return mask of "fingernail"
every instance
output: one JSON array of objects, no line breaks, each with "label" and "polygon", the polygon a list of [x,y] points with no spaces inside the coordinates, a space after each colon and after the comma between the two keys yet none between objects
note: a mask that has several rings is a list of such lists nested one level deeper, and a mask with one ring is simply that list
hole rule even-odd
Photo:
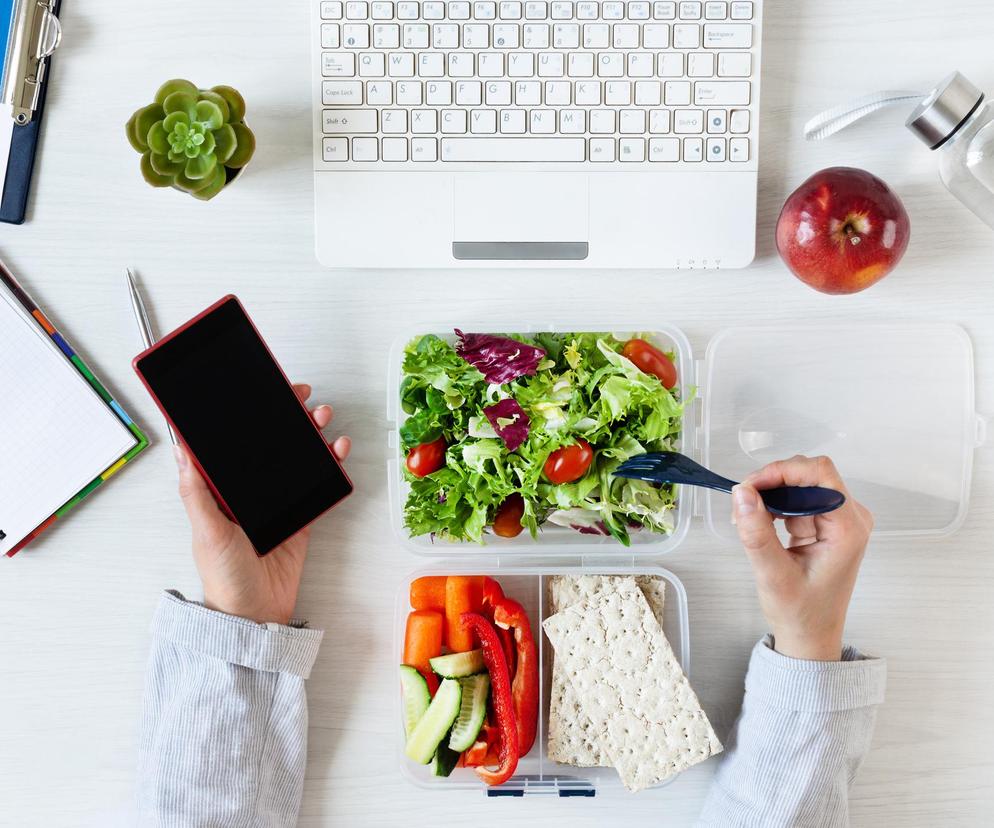
[{"label": "fingernail", "polygon": [[744,487],[740,485],[733,488],[733,501],[735,508],[735,514],[743,516],[753,513],[756,509],[756,498],[751,489]]},{"label": "fingernail", "polygon": [[173,451],[177,467],[182,471],[186,469],[188,462],[188,457],[182,447],[178,446],[174,446]]}]

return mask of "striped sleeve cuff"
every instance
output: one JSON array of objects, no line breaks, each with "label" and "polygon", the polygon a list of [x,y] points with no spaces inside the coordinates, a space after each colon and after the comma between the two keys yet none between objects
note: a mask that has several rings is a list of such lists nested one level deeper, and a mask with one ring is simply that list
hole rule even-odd
[{"label": "striped sleeve cuff", "polygon": [[880,705],[884,700],[886,681],[886,662],[882,659],[867,657],[852,647],[846,647],[839,662],[808,661],[790,658],[775,651],[773,637],[768,634],[753,650],[745,685],[747,695],[760,698],[766,704],[777,709],[807,712],[832,712]]},{"label": "striped sleeve cuff", "polygon": [[153,622],[153,637],[218,660],[260,671],[286,673],[305,679],[309,676],[323,637],[323,631],[302,628],[296,620],[289,626],[274,624],[262,625],[252,621],[209,609],[197,602],[188,601],[178,591],[168,590],[163,594]]}]

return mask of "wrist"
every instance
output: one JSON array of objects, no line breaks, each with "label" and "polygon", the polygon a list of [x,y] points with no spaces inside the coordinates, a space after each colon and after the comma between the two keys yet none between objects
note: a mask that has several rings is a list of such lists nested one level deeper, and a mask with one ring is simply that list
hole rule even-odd
[{"label": "wrist", "polygon": [[288,626],[292,617],[292,613],[280,611],[265,607],[253,605],[231,600],[219,599],[205,591],[204,600],[204,606],[210,609],[260,624],[274,623]]},{"label": "wrist", "polygon": [[831,662],[840,661],[842,657],[842,631],[821,632],[816,634],[803,631],[773,629],[773,650],[787,657],[801,660]]}]

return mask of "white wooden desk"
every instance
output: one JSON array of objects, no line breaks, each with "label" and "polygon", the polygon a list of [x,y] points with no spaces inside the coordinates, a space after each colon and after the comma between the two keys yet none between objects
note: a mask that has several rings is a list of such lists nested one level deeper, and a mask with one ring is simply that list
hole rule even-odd
[{"label": "white wooden desk", "polygon": [[[158,444],[38,544],[12,561],[0,560],[0,824],[19,828],[130,825],[139,705],[151,612],[164,586],[198,595],[185,518],[174,492],[175,470],[162,422],[129,367],[139,342],[121,276],[126,265],[138,266],[159,328],[169,329],[229,290],[240,294],[291,375],[314,384],[318,398],[336,404],[340,429],[356,440],[350,467],[359,492],[316,530],[299,610],[328,633],[310,685],[310,756],[301,825],[688,825],[697,814],[714,766],[688,772],[666,791],[631,797],[620,811],[599,800],[488,800],[477,794],[428,794],[407,785],[395,763],[393,599],[399,581],[420,562],[399,547],[386,522],[385,364],[392,333],[401,321],[440,328],[488,316],[539,324],[554,310],[623,320],[626,313],[651,314],[685,329],[698,352],[717,330],[732,323],[896,318],[956,320],[970,331],[977,351],[978,410],[994,413],[994,236],[943,191],[930,156],[890,113],[821,145],[804,144],[800,126],[814,111],[877,88],[926,88],[955,68],[994,93],[994,21],[987,0],[845,3],[767,0],[758,259],[750,270],[720,273],[332,273],[319,268],[313,255],[308,2],[65,0],[65,40],[55,68],[30,224],[0,227],[0,253]],[[880,713],[873,750],[853,789],[852,812],[856,826],[988,825],[994,802],[994,658],[994,454],[979,451],[969,518],[959,534],[938,542],[873,542],[850,614],[849,639],[890,659],[888,700]],[[899,271],[872,291],[849,299],[819,296],[793,279],[773,253],[772,228],[782,200],[807,174],[834,163],[865,167],[887,180],[903,198],[913,220],[913,240]],[[243,180],[211,204],[145,187],[122,127],[133,109],[149,100],[162,79],[185,75],[203,85],[229,83],[244,91],[260,150]],[[723,733],[735,716],[748,650],[763,630],[744,556],[697,531],[667,562],[689,589],[695,685]],[[252,400],[232,400],[231,417]]]}]

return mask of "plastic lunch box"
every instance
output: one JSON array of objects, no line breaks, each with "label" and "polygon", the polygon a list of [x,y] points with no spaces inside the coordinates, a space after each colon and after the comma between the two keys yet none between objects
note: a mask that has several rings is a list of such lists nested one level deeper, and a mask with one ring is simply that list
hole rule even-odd
[{"label": "plastic lunch box", "polygon": [[[969,500],[974,450],[986,441],[986,420],[975,412],[973,351],[965,330],[949,323],[894,323],[767,328],[737,327],[721,330],[710,342],[703,360],[695,361],[687,338],[677,327],[654,325],[626,329],[653,332],[655,344],[675,351],[681,399],[688,399],[679,450],[733,480],[770,461],[796,454],[829,454],[840,468],[852,494],[875,513],[877,536],[939,537],[954,532],[964,521]],[[467,769],[457,769],[449,779],[439,779],[404,757],[402,727],[397,728],[398,755],[404,774],[417,784],[436,789],[479,788],[491,796],[519,796],[529,793],[587,796],[624,790],[613,768],[573,768],[548,761],[545,754],[551,646],[541,632],[541,622],[548,614],[545,584],[551,574],[655,574],[668,580],[665,631],[688,676],[690,663],[687,597],[679,578],[659,565],[661,557],[678,548],[701,518],[716,537],[734,541],[727,494],[688,489],[680,491],[671,536],[636,532],[627,550],[609,537],[582,535],[566,528],[550,527],[533,540],[525,533],[513,539],[489,537],[484,547],[408,537],[401,518],[406,492],[397,430],[404,417],[398,395],[404,346],[420,331],[396,341],[391,355],[388,384],[389,471],[391,519],[401,541],[416,555],[434,559],[432,567],[414,572],[402,583],[397,597],[395,657],[401,656],[410,581],[423,574],[483,574],[498,578],[508,594],[525,605],[540,643],[542,705],[537,742],[509,783],[489,790]],[[489,332],[589,331],[622,329],[600,325],[498,326],[491,322],[483,327],[465,326],[466,330]],[[444,338],[455,338],[451,332],[434,332]]]}]

